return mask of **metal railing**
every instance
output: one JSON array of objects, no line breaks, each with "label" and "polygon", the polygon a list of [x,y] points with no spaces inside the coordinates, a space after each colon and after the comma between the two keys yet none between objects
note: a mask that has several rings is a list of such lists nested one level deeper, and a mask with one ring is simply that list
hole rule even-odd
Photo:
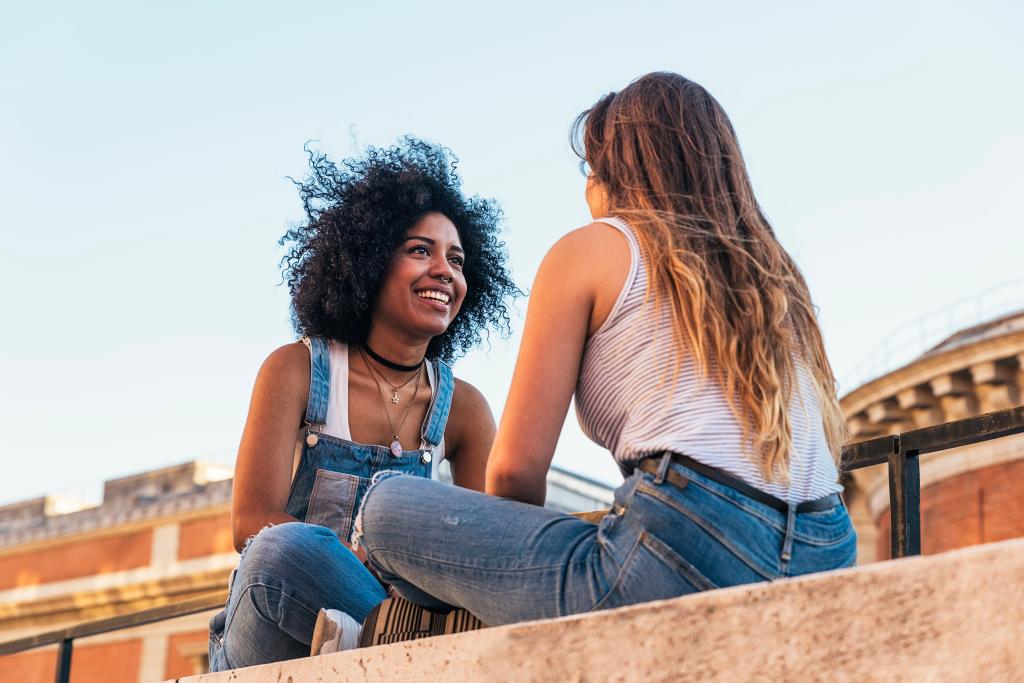
[{"label": "metal railing", "polygon": [[961,420],[868,440],[847,446],[842,453],[842,468],[844,472],[888,462],[890,502],[890,524],[891,556],[895,558],[920,554],[920,477],[919,456],[926,453],[942,451],[1024,432],[1024,405],[1006,410],[993,412]]},{"label": "metal railing", "polygon": [[[888,463],[891,520],[890,533],[892,558],[920,554],[920,455],[954,448],[1024,432],[1024,405],[1014,408],[852,444],[843,449],[841,461],[843,472]],[[0,656],[59,643],[56,676],[56,683],[65,683],[69,680],[73,641],[77,639],[216,609],[224,605],[227,590],[203,595],[173,604],[80,624],[70,627],[0,644]],[[598,521],[603,511],[581,514],[588,521]]]},{"label": "metal railing", "polygon": [[227,599],[227,590],[221,590],[163,606],[81,623],[73,626],[20,639],[0,643],[0,656],[12,654],[48,645],[59,644],[55,683],[69,683],[71,660],[74,640],[87,637],[194,614],[222,607]]}]

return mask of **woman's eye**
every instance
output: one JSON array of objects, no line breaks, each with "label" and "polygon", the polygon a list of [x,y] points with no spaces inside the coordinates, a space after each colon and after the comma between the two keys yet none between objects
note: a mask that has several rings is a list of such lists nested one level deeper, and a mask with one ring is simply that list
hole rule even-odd
[{"label": "woman's eye", "polygon": [[417,245],[410,249],[409,253],[415,253],[429,255],[429,251],[426,246],[422,245]]},{"label": "woman's eye", "polygon": [[454,264],[460,267],[464,266],[465,261],[464,257],[460,256],[450,256],[450,261]]}]

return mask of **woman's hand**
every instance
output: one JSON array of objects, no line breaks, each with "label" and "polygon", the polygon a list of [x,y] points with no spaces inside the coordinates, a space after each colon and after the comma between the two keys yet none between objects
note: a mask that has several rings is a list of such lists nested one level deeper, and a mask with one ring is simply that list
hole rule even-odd
[{"label": "woman's hand", "polygon": [[248,539],[266,526],[298,520],[284,512],[290,487],[297,432],[303,423],[309,388],[309,352],[303,343],[299,342],[278,348],[265,360],[257,376],[236,463],[232,499],[232,530],[234,546],[240,553]]},{"label": "woman's hand", "polygon": [[532,289],[523,337],[509,394],[487,466],[486,493],[542,505],[546,495],[546,477],[577,381],[586,341],[606,320],[616,301],[630,270],[631,256],[626,238],[614,228],[604,223],[594,223],[566,235],[555,244],[542,262]]}]

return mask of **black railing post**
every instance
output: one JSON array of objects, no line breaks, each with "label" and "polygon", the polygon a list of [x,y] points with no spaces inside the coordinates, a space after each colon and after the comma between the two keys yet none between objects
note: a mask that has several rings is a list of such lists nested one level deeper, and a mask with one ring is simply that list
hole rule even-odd
[{"label": "black railing post", "polygon": [[901,444],[888,460],[890,505],[891,558],[897,558],[920,554],[920,475],[918,451],[906,451]]},{"label": "black railing post", "polygon": [[71,638],[61,640],[58,652],[55,683],[69,683],[73,642]]}]

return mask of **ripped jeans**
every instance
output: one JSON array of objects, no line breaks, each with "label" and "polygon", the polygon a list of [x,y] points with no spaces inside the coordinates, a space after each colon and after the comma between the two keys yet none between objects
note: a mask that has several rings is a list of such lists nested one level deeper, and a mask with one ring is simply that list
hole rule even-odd
[{"label": "ripped jeans", "polygon": [[383,587],[349,548],[345,547],[334,533],[325,527],[296,522],[265,528],[249,542],[233,577],[225,609],[213,617],[210,623],[209,661],[212,672],[308,656],[311,638],[319,609],[323,607],[342,610],[359,622],[363,621],[370,610],[387,597]]},{"label": "ripped jeans", "polygon": [[715,588],[770,580],[854,565],[857,539],[846,509],[841,503],[822,511],[797,513],[791,527],[785,513],[681,465],[669,464],[689,481],[681,488],[638,469],[615,491],[615,505],[598,526],[549,509],[406,476],[381,476],[366,494],[356,531],[374,569],[404,597],[432,609],[466,608],[491,627],[531,619],[557,617],[672,597]]}]

